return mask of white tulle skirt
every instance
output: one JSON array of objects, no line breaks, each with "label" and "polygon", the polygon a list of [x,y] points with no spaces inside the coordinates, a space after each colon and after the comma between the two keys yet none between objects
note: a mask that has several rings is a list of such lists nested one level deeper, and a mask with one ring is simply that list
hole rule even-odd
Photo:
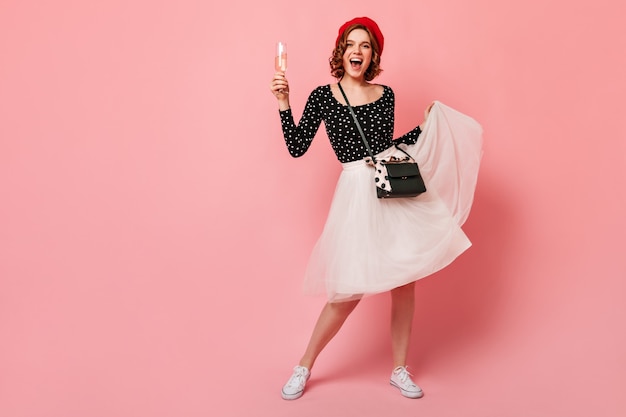
[{"label": "white tulle skirt", "polygon": [[[325,294],[330,302],[347,301],[390,290],[430,275],[448,265],[472,245],[460,227],[466,219],[472,204],[482,149],[482,129],[476,121],[436,101],[416,145],[405,147],[418,163],[428,191],[415,198],[377,199],[374,183],[374,170],[363,161],[344,163],[323,231],[311,254],[305,275],[304,292],[308,294]],[[378,155],[382,157],[399,153],[394,147]]]}]

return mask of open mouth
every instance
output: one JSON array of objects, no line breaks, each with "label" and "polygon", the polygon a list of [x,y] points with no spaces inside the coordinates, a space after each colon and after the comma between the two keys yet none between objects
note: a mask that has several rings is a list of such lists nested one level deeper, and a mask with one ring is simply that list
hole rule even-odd
[{"label": "open mouth", "polygon": [[354,58],[350,59],[350,62],[352,69],[357,70],[358,70],[361,68],[362,64],[362,59],[357,58]]}]

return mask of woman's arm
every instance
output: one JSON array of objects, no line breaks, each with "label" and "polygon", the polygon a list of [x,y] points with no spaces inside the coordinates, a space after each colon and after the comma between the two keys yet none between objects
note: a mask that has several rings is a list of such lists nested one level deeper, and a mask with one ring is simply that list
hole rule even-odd
[{"label": "woman's arm", "polygon": [[284,138],[289,152],[294,157],[302,156],[309,148],[318,130],[322,120],[322,116],[318,105],[320,100],[319,96],[320,92],[318,88],[311,93],[308,99],[302,116],[298,124],[295,124],[291,108],[279,111]]},{"label": "woman's arm", "polygon": [[270,89],[278,100],[281,123],[283,134],[289,153],[294,157],[302,156],[308,149],[322,121],[322,117],[318,107],[319,99],[319,89],[314,90],[311,94],[308,99],[300,122],[296,126],[289,102],[289,84],[285,76],[284,72],[276,72],[271,82]]}]

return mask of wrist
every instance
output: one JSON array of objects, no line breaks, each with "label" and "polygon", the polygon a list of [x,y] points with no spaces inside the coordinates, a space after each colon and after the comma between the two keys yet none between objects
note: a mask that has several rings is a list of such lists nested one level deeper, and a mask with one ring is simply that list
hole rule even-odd
[{"label": "wrist", "polygon": [[290,107],[289,101],[287,100],[279,100],[278,105],[279,103],[279,110],[282,111],[288,110]]}]

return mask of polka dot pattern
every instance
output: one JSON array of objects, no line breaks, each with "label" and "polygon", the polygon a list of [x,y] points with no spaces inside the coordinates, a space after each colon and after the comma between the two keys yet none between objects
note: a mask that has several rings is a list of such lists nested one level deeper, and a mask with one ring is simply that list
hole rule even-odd
[{"label": "polka dot pattern", "polygon": [[[331,145],[339,161],[343,163],[362,159],[369,155],[347,106],[343,105],[333,96],[330,85],[324,85],[316,88],[309,96],[300,122],[296,126],[291,109],[280,112],[283,133],[288,150],[293,157],[302,156],[309,148],[323,120]],[[383,94],[379,99],[371,103],[353,107],[359,121],[373,153],[377,154],[393,145],[394,113],[395,102],[393,90],[387,86],[383,86]],[[415,144],[421,131],[419,126],[397,140],[397,143]]]}]

